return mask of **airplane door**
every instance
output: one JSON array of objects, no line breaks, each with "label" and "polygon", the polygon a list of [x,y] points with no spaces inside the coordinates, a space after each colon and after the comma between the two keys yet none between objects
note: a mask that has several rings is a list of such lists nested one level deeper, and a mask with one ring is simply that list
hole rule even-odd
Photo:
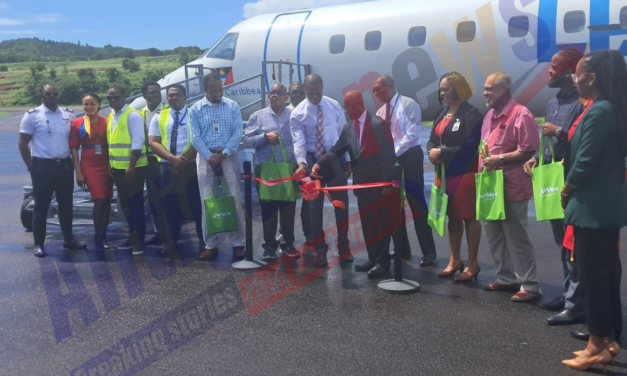
[{"label": "airplane door", "polygon": [[[277,15],[270,27],[267,34],[264,51],[264,61],[288,61],[294,63],[300,63],[299,59],[301,45],[300,45],[303,29],[311,11],[304,11]],[[264,64],[264,71],[266,78],[266,89],[268,90],[273,82],[282,82],[287,88],[290,78],[290,70],[288,64]],[[292,80],[303,81],[305,72],[303,67],[293,66]]]}]

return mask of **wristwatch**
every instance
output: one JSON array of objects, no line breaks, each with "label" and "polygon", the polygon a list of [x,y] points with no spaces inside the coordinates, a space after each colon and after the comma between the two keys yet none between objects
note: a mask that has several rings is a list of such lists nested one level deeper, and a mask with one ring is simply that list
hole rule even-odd
[{"label": "wristwatch", "polygon": [[225,158],[229,155],[225,152],[223,151],[221,152],[224,158]]},{"label": "wristwatch", "polygon": [[556,137],[557,137],[559,138],[561,133],[563,132],[562,128],[559,128],[556,132]]},{"label": "wristwatch", "polygon": [[504,155],[502,154],[500,155],[499,156],[499,165],[503,165],[505,161]]}]

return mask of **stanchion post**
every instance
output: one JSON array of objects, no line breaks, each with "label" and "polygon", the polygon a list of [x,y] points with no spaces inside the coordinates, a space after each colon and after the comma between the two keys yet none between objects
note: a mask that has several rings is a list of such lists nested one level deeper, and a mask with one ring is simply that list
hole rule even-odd
[{"label": "stanchion post", "polygon": [[245,179],[244,177],[245,195],[245,221],[246,249],[245,260],[231,264],[233,268],[241,270],[249,270],[258,269],[266,265],[264,261],[253,260],[253,233],[252,229],[253,225],[252,220],[252,170],[250,161],[246,161],[243,163]]},{"label": "stanchion post", "polygon": [[[418,282],[405,279],[402,276],[402,257],[403,249],[400,247],[396,247],[396,244],[402,244],[401,237],[401,226],[405,226],[403,219],[402,195],[400,187],[395,187],[396,194],[394,196],[394,200],[391,214],[395,219],[394,223],[395,227],[393,234],[395,247],[397,248],[394,253],[394,279],[381,281],[378,285],[379,290],[392,294],[408,294],[417,292],[421,289]],[[402,177],[402,167],[397,163],[394,167],[394,180],[400,182]]]}]

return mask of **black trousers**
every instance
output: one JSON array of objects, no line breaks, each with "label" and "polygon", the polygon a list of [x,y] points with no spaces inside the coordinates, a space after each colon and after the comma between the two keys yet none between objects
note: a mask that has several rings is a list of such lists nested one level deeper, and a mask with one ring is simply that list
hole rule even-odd
[{"label": "black trousers", "polygon": [[31,176],[33,188],[34,205],[33,222],[34,246],[44,246],[46,231],[47,214],[49,209],[53,193],[54,193],[58,204],[58,216],[63,236],[65,243],[73,240],[72,229],[73,195],[74,183],[74,170],[72,159],[68,158],[61,160],[43,159],[34,157],[32,160]]},{"label": "black trousers", "polygon": [[[276,251],[280,246],[282,250],[286,252],[294,248],[295,228],[295,216],[296,202],[260,200],[259,199],[262,215],[262,223],[264,238],[264,243],[261,247],[267,251]],[[277,229],[277,224],[280,222],[283,243],[279,244],[275,236]],[[261,166],[257,165],[255,168],[255,175],[260,178]],[[258,195],[259,193],[260,183],[257,182],[256,184]]]},{"label": "black trousers", "polygon": [[144,182],[148,167],[136,167],[136,175],[134,180],[129,183],[126,179],[124,169],[113,169],[114,180],[117,190],[120,204],[127,221],[129,228],[129,235],[128,240],[129,244],[136,246],[143,246],[145,235],[145,228],[144,195],[143,197]]},{"label": "black trousers", "polygon": [[392,199],[391,195],[382,196],[383,188],[372,188],[359,191],[357,198],[363,232],[367,247],[369,261],[376,263],[385,268],[390,268],[391,258],[389,252],[389,248],[394,226],[393,216],[391,207]]},{"label": "black trousers", "polygon": [[[325,233],[323,227],[323,214],[325,195],[321,194],[316,200],[308,202],[310,217],[310,238],[306,240],[320,238],[315,245],[317,251],[326,253],[328,250],[328,246],[325,240]],[[338,253],[341,254],[349,250],[348,229],[348,191],[336,191],[330,193],[333,200],[338,200],[346,203],[346,210],[340,208],[334,207],[334,211],[338,237]],[[320,171],[323,178],[321,182],[323,187],[330,187],[347,185],[346,168],[344,157],[339,157],[339,169],[337,165],[333,164],[333,171]],[[307,165],[309,169],[318,161],[313,152],[307,152]]]},{"label": "black trousers", "polygon": [[188,163],[185,170],[181,171],[178,175],[174,175],[171,170],[171,164],[167,163],[161,163],[161,188],[164,193],[161,201],[164,209],[166,220],[165,236],[167,245],[173,246],[178,242],[181,232],[181,220],[187,222],[194,221],[196,228],[196,232],[200,245],[204,248],[202,221],[202,211],[197,172],[197,166],[195,162],[193,163]]},{"label": "black trousers", "polygon": [[622,270],[618,244],[620,229],[596,229],[575,227],[574,230],[576,258],[579,270],[580,283],[583,288],[583,299],[589,334],[606,337],[613,337],[614,329],[623,329],[620,289]]},{"label": "black trousers", "polygon": [[301,208],[301,214],[300,214],[303,233],[305,237],[305,239],[309,239],[311,236],[310,231],[311,229],[310,218],[309,201],[303,199],[302,201]]},{"label": "black trousers", "polygon": [[[423,164],[424,156],[421,146],[416,146],[411,148],[401,155],[398,160],[404,170],[406,194],[408,203],[412,212],[414,218],[413,222],[421,250],[423,255],[436,255],[436,250],[432,230],[427,221],[428,217],[428,207],[424,193],[424,168]],[[405,225],[401,230],[402,244],[400,246],[403,250],[403,254],[408,255],[411,253],[407,230]],[[406,223],[405,216],[403,213],[403,223]],[[395,244],[395,250],[399,245]]]},{"label": "black trousers", "polygon": [[156,157],[148,157],[148,165],[146,168],[146,176],[145,176],[148,199],[150,203],[150,207],[157,238],[160,244],[165,244],[166,236],[165,225],[167,221],[165,217],[165,212],[161,200],[161,196],[160,192],[161,188],[161,164]]}]

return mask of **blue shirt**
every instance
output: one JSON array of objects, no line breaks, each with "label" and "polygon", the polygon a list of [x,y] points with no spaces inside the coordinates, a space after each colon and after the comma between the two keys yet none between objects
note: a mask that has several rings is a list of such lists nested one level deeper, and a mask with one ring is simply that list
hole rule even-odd
[{"label": "blue shirt", "polygon": [[281,135],[286,151],[287,161],[283,160],[281,149],[279,144],[275,145],[274,158],[274,162],[278,163],[287,162],[295,162],[290,125],[291,109],[285,108],[281,116],[277,116],[270,106],[254,113],[250,116],[243,140],[244,147],[256,149],[256,158],[257,164],[264,162],[269,162],[272,148],[272,145],[268,143],[265,137],[265,133],[276,131]]},{"label": "blue shirt", "polygon": [[[584,107],[580,101],[577,89],[574,86],[572,89],[559,91],[556,97],[552,98],[547,105],[546,112],[545,121],[552,123],[562,128],[558,136],[552,137],[555,151],[555,160],[560,161],[564,158],[568,144],[568,134],[571,127],[574,122],[584,110]],[[551,155],[549,143],[545,142],[545,164],[551,162]],[[536,159],[540,155],[536,152]]]},{"label": "blue shirt", "polygon": [[213,154],[209,149],[222,149],[225,155],[232,155],[237,152],[242,136],[243,124],[240,107],[237,103],[230,99],[223,97],[220,104],[214,104],[208,101],[206,97],[193,105],[189,111],[190,124],[191,128],[191,140],[192,144],[202,158],[206,160],[210,158]]}]

